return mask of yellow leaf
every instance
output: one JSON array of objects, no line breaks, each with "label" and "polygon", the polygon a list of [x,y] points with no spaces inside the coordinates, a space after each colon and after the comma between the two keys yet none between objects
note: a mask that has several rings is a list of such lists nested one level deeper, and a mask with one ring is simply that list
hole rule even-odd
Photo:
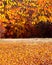
[{"label": "yellow leaf", "polygon": [[47,22],[47,18],[44,16],[39,16],[39,20],[42,21]]}]

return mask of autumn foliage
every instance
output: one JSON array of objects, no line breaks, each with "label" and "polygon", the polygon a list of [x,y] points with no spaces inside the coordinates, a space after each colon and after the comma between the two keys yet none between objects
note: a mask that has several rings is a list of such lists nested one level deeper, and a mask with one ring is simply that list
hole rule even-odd
[{"label": "autumn foliage", "polygon": [[[50,0],[31,0],[33,1],[29,0],[1,0],[0,3],[0,22],[1,26],[0,24],[0,30],[5,30],[2,32],[0,32],[0,38],[27,38],[34,37],[32,38],[37,37],[52,37],[52,1]],[[2,25],[2,29],[1,27]]]}]

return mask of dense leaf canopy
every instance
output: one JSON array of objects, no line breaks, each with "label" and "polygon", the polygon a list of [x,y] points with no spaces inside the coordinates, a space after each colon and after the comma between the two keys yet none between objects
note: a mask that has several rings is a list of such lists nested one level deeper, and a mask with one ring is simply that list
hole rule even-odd
[{"label": "dense leaf canopy", "polygon": [[[16,32],[15,38],[16,36],[19,37],[23,37],[20,35],[25,34],[26,34],[26,28],[29,29],[34,28],[34,26],[40,22],[42,22],[46,23],[48,20],[51,24],[52,22],[52,0],[0,0],[0,23],[2,23],[2,28],[3,26],[6,31],[5,32],[8,36],[9,34],[9,38],[10,36],[13,37],[10,35],[14,35]],[[30,33],[28,33],[31,31],[27,32],[29,36],[30,35],[32,34]],[[9,33],[7,30],[9,29]],[[8,28],[9,26],[10,28]],[[12,29],[12,33],[11,31]]]}]

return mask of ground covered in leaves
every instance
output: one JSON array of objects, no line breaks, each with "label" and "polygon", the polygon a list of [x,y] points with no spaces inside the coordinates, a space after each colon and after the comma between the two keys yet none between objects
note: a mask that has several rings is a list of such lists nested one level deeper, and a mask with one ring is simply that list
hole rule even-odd
[{"label": "ground covered in leaves", "polygon": [[15,43],[7,44],[9,43],[0,44],[0,65],[52,65],[52,43],[42,43],[41,45],[41,42],[37,43],[34,43],[30,44],[32,43],[27,43],[27,41],[24,45],[24,43],[20,43],[18,44],[17,42]]}]

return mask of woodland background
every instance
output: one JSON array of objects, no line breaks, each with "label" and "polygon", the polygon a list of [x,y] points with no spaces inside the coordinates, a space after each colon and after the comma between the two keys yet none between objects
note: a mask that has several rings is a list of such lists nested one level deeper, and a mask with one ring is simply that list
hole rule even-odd
[{"label": "woodland background", "polygon": [[37,37],[42,38],[46,38],[46,37],[50,38],[51,37],[52,39],[52,0],[0,0],[0,38],[39,38]]}]

